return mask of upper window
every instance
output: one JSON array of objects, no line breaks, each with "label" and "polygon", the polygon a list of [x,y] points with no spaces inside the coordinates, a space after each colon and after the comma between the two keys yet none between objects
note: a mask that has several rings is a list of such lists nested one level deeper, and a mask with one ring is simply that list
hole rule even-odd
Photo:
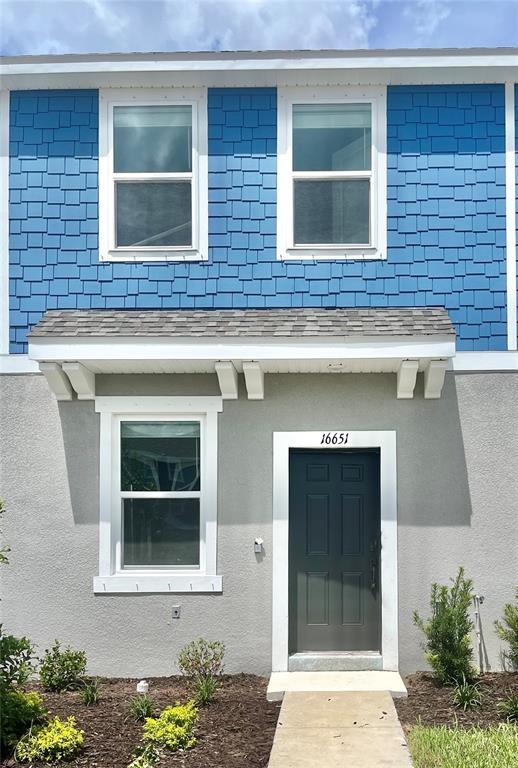
[{"label": "upper window", "polygon": [[106,91],[101,94],[101,163],[100,194],[101,236],[100,248],[101,258],[126,260],[207,259],[207,166],[206,105],[205,94],[200,92],[144,94],[131,94],[128,98]]},{"label": "upper window", "polygon": [[100,575],[94,579],[94,590],[100,592],[221,591],[221,578],[216,575],[217,496],[217,415],[221,408],[221,398],[215,397],[98,397],[95,408],[101,413],[100,498]]},{"label": "upper window", "polygon": [[386,226],[385,155],[382,113],[384,102],[381,94],[340,94],[334,89],[322,88],[316,93],[303,89],[288,89],[280,95],[279,118],[279,192],[278,245],[280,258],[384,257],[384,230]]}]

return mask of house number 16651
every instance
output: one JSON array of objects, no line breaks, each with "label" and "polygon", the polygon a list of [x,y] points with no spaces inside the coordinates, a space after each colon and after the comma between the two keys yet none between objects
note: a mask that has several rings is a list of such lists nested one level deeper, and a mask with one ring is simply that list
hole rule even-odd
[{"label": "house number 16651", "polygon": [[320,444],[331,445],[346,445],[348,442],[348,433],[340,432],[326,432],[322,434],[322,438]]}]

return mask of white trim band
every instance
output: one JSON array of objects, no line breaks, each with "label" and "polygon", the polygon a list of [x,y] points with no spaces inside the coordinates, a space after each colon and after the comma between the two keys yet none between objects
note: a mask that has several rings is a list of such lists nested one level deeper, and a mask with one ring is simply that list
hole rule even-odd
[{"label": "white trim band", "polygon": [[407,337],[365,337],[348,340],[332,338],[316,338],[303,340],[291,337],[284,340],[266,338],[249,340],[247,344],[238,339],[233,341],[227,337],[220,337],[209,340],[178,339],[173,342],[166,338],[129,338],[125,337],[103,338],[47,338],[35,337],[30,343],[29,354],[32,360],[64,362],[62,361],[159,360],[227,360],[325,359],[330,358],[341,359],[448,358],[455,356],[455,342],[452,336],[416,336],[411,340]]},{"label": "white trim band", "polygon": [[9,351],[9,212],[9,127],[10,91],[0,91],[0,98],[0,355],[7,355]]},{"label": "white trim band", "polygon": [[37,361],[29,359],[28,354],[0,354],[0,375],[39,374],[40,372],[39,366]]},{"label": "white trim band", "polygon": [[516,261],[517,257],[516,248],[516,158],[515,129],[516,120],[515,109],[515,82],[505,82],[505,181],[506,189],[506,263],[507,285],[507,333],[509,350],[517,350],[517,274]]},{"label": "white trim band", "polygon": [[140,578],[136,576],[120,576],[94,577],[93,582],[94,593],[98,594],[111,593],[161,593],[165,592],[178,593],[218,593],[222,592],[222,576],[184,575],[176,574],[172,576],[147,576]]}]

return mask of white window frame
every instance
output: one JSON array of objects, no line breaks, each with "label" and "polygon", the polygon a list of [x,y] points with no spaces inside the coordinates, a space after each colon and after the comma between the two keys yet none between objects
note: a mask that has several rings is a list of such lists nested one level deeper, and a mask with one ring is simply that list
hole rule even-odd
[{"label": "white window frame", "polygon": [[[387,219],[386,101],[386,86],[370,87],[287,87],[278,89],[278,170],[277,193],[277,256],[279,260],[299,259],[386,259]],[[370,103],[372,108],[372,167],[370,171],[361,172],[294,172],[292,165],[292,144],[293,106],[297,104],[344,104],[348,103]],[[370,178],[370,242],[365,245],[336,245],[332,244],[310,245],[295,245],[293,227],[294,212],[293,203],[293,179],[327,179],[348,177],[352,179]]]},{"label": "white window frame", "polygon": [[[154,89],[100,89],[99,94],[99,251],[100,261],[204,261],[208,259],[208,167],[207,88]],[[174,246],[116,247],[115,234],[115,182],[119,175],[113,172],[113,111],[115,106],[147,106],[167,105],[190,105],[192,109],[192,173],[122,173],[124,181],[151,181],[155,178],[161,182],[170,179],[191,181],[192,201],[192,242],[190,247]]]},{"label": "white window frame", "polygon": [[[222,577],[217,575],[217,479],[218,413],[222,411],[222,397],[96,397],[95,408],[100,415],[100,491],[99,576],[94,577],[94,593],[124,592],[222,592]],[[122,567],[122,493],[120,487],[120,426],[122,421],[200,421],[200,455],[201,465],[200,498],[200,567],[157,568]]]}]

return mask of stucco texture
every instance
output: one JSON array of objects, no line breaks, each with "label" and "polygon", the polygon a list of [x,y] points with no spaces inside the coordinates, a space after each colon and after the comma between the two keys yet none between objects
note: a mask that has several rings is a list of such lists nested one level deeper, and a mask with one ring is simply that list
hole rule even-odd
[{"label": "stucco texture", "polygon": [[[11,562],[1,573],[2,620],[9,632],[31,636],[41,652],[56,638],[87,650],[90,672],[103,675],[132,676],[172,674],[176,653],[184,643],[197,636],[223,640],[227,646],[227,670],[267,673],[271,667],[272,432],[286,430],[397,430],[399,547],[400,667],[404,673],[424,667],[418,632],[412,625],[412,609],[427,611],[431,581],[448,579],[462,563],[485,599],[482,616],[488,662],[498,669],[500,645],[493,632],[493,621],[513,594],[518,566],[516,511],[518,480],[511,468],[518,466],[516,376],[512,374],[448,375],[441,400],[424,401],[420,381],[414,400],[397,401],[394,375],[267,375],[265,401],[247,401],[243,387],[238,401],[225,401],[219,424],[218,573],[223,576],[223,594],[93,595],[92,580],[98,569],[98,416],[91,401],[57,404],[41,375],[0,377],[0,493],[8,505],[4,523],[5,538],[12,547]],[[218,394],[217,379],[211,376],[126,376],[97,376],[97,394]],[[265,557],[256,559],[252,544],[257,535],[265,540]],[[172,605],[182,606],[181,620],[171,620]]]}]

